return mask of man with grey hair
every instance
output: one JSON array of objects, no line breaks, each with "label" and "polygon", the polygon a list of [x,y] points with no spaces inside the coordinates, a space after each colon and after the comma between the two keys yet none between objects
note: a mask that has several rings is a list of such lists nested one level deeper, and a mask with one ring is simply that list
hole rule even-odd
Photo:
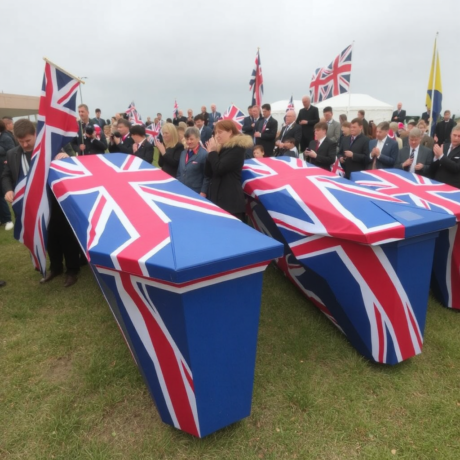
[{"label": "man with grey hair", "polygon": [[460,125],[454,125],[450,134],[450,144],[447,139],[443,145],[444,146],[435,145],[433,149],[434,157],[430,169],[431,177],[436,180],[450,185],[457,188],[460,188]]},{"label": "man with grey hair", "polygon": [[212,130],[214,125],[221,117],[221,113],[216,110],[216,104],[212,103],[214,104],[211,104],[211,111],[209,115],[209,120],[208,127]]},{"label": "man with grey hair", "polygon": [[314,138],[314,127],[320,120],[318,108],[311,105],[311,98],[308,96],[304,96],[302,99],[303,108],[300,110],[296,121],[298,125],[300,125],[302,130],[301,149],[303,152],[308,147],[310,143]]},{"label": "man with grey hair", "polygon": [[424,176],[428,176],[433,157],[432,151],[426,147],[420,145],[423,134],[421,130],[415,127],[410,130],[408,137],[408,145],[399,150],[397,159],[394,167],[400,169]]},{"label": "man with grey hair", "polygon": [[275,156],[283,155],[283,154],[287,149],[283,142],[284,140],[291,139],[295,139],[295,144],[296,148],[299,144],[302,136],[302,131],[300,126],[295,122],[296,118],[296,114],[294,110],[289,110],[285,116],[285,126],[281,130],[280,134],[275,143],[276,147]]},{"label": "man with grey hair", "polygon": [[184,136],[186,143],[186,148],[182,151],[179,163],[177,178],[182,183],[201,195],[201,196],[206,197],[209,185],[209,178],[205,176],[205,166],[208,152],[200,145],[200,131],[194,127],[190,127],[186,129]]}]

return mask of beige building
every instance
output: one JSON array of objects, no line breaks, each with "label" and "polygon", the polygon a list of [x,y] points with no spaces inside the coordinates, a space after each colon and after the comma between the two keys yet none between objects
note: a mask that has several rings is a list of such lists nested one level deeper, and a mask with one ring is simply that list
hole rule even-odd
[{"label": "beige building", "polygon": [[39,103],[39,97],[35,96],[30,96],[0,93],[0,118],[7,116],[12,118],[21,117],[31,117],[32,120],[35,120],[38,113]]}]

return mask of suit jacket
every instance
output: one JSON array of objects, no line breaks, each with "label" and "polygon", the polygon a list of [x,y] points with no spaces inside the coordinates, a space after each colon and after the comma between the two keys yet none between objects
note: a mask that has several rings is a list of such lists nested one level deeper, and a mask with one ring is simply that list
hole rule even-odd
[{"label": "suit jacket", "polygon": [[[311,106],[307,109],[304,108],[300,109],[296,122],[301,126],[302,131],[302,135],[304,139],[309,141],[313,140],[314,136],[314,125],[319,122],[320,117],[319,116],[319,112],[317,107],[310,105]],[[304,125],[299,124],[301,123],[299,122],[304,120],[308,121],[308,124]]]},{"label": "suit jacket", "polygon": [[314,165],[324,169],[330,172],[330,166],[335,162],[336,158],[336,142],[334,142],[326,136],[321,144],[318,149],[316,146],[316,140],[310,141],[309,148],[317,153],[317,158],[306,157],[306,161],[307,161]]},{"label": "suit jacket", "polygon": [[211,112],[209,114],[209,122],[208,124],[209,128],[213,129],[214,124],[221,118],[221,113],[217,111],[215,113]]},{"label": "suit jacket", "polygon": [[368,121],[364,118],[363,117],[362,124],[363,133],[365,136],[369,136],[369,125]]},{"label": "suit jacket", "polygon": [[2,197],[9,191],[13,191],[18,181],[19,176],[20,172],[21,162],[21,156],[23,152],[23,147],[17,146],[7,152],[1,179],[2,191]]},{"label": "suit jacket", "polygon": [[175,178],[177,176],[177,172],[182,151],[184,150],[184,146],[179,142],[173,147],[166,148],[164,156],[160,153],[158,162],[159,166],[168,174]]},{"label": "suit jacket", "polygon": [[114,143],[109,146],[109,152],[114,153],[120,152],[123,153],[133,154],[133,150],[132,147],[134,143],[133,139],[131,137],[129,133],[125,139],[120,141],[118,145]]},{"label": "suit jacket", "polygon": [[259,119],[261,118],[255,119],[251,116],[248,116],[244,118],[242,129],[243,134],[246,134],[253,137],[254,135],[255,130],[255,126],[253,127],[252,128],[252,124],[256,124]]},{"label": "suit jacket", "polygon": [[278,121],[271,116],[270,117],[267,122],[265,129],[263,129],[265,119],[260,117],[256,124],[255,131],[261,133],[261,137],[256,137],[256,145],[262,145],[264,149],[265,155],[266,157],[273,156],[274,149],[278,126]]},{"label": "suit jacket", "polygon": [[347,136],[343,138],[340,153],[339,151],[339,156],[344,156],[344,152],[348,150],[352,151],[353,155],[351,158],[346,157],[345,161],[342,165],[345,172],[345,176],[348,180],[352,172],[364,170],[369,160],[369,138],[361,134],[356,137],[352,145],[350,147],[351,136]]},{"label": "suit jacket", "polygon": [[436,180],[454,186],[452,187],[460,188],[460,146],[457,147],[448,154],[447,153],[450,147],[450,143],[445,143],[443,147],[444,156],[439,160],[435,161],[434,157],[430,169],[431,177]]},{"label": "suit jacket", "polygon": [[142,159],[148,163],[151,164],[153,160],[154,151],[154,147],[146,138],[142,143],[141,145],[135,153],[132,153],[136,156]]},{"label": "suit jacket", "polygon": [[447,122],[443,120],[437,123],[435,130],[435,133],[438,138],[438,142],[436,142],[440,145],[444,144],[446,142],[450,144],[450,136],[452,129],[456,124],[454,120],[450,119]]},{"label": "suit jacket", "polygon": [[[375,169],[386,169],[394,167],[395,163],[397,159],[399,149],[396,141],[388,137],[387,137],[384,144],[379,156],[376,160]],[[371,152],[373,148],[377,146],[378,140],[374,139],[369,141],[369,152]],[[371,169],[373,164],[373,160],[369,154],[368,163],[369,163],[368,168]]]},{"label": "suit jacket", "polygon": [[[428,176],[430,171],[430,167],[433,159],[433,151],[421,145],[420,144],[419,148],[416,162],[424,164],[424,167],[420,170],[415,170],[415,173],[420,174],[418,175]],[[410,146],[406,146],[399,150],[397,160],[394,166],[395,168],[402,169],[409,171],[408,167],[404,168],[402,165],[410,156],[411,150]]]},{"label": "suit jacket", "polygon": [[200,114],[203,115],[204,119],[205,126],[208,126],[209,122],[209,113],[205,112]]},{"label": "suit jacket", "polygon": [[196,154],[192,155],[192,157],[186,162],[187,153],[187,149],[183,150],[181,154],[177,175],[177,179],[185,185],[197,193],[202,193],[207,194],[210,180],[210,178],[205,175],[205,167],[208,153],[204,148],[200,146]]},{"label": "suit jacket", "polygon": [[392,115],[392,117],[391,121],[394,122],[400,123],[404,123],[406,116],[406,111],[404,110],[400,110],[398,114],[398,110],[395,110]]},{"label": "suit jacket", "polygon": [[203,127],[200,134],[201,141],[204,147],[206,144],[212,136],[212,129],[207,126],[203,126]]},{"label": "suit jacket", "polygon": [[302,131],[301,126],[294,122],[288,130],[287,131],[288,126],[283,126],[279,135],[276,140],[285,140],[291,138],[295,139],[295,145],[298,146],[300,142],[302,135]]},{"label": "suit jacket", "polygon": [[328,123],[328,127],[326,136],[333,142],[337,145],[339,141],[341,133],[341,127],[340,123],[332,119],[330,123]]},{"label": "suit jacket", "polygon": [[421,119],[427,123],[428,125],[430,117],[430,112],[428,111],[429,112],[425,112],[421,115]]},{"label": "suit jacket", "polygon": [[176,126],[180,125],[179,124],[179,122],[185,122],[186,124],[187,120],[187,117],[183,116],[181,117],[173,118],[173,124]]}]

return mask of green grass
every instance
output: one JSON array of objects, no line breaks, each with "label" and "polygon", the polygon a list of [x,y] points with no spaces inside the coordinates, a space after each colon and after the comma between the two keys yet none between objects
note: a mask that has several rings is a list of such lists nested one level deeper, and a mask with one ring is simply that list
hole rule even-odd
[{"label": "green grass", "polygon": [[27,250],[0,227],[0,277],[9,283],[0,292],[0,459],[350,459],[460,459],[460,315],[442,307],[430,297],[423,354],[394,367],[374,365],[358,355],[340,332],[272,266],[265,272],[252,412],[250,417],[201,440],[192,437],[162,423],[107,305],[88,267],[84,267],[77,285],[67,290],[62,285],[62,277],[44,286],[37,284],[40,276],[33,272]]}]

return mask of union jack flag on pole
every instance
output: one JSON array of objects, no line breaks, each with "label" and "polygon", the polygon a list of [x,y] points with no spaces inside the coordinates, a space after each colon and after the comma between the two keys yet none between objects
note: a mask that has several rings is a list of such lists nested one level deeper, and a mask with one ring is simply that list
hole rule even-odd
[{"label": "union jack flag on pole", "polygon": [[352,44],[343,51],[326,67],[316,69],[310,84],[310,90],[311,100],[313,103],[317,103],[327,99],[350,91],[350,84],[352,64]]},{"label": "union jack flag on pole", "polygon": [[179,112],[177,101],[176,99],[174,103],[173,114],[173,118],[178,118],[178,110]]},{"label": "union jack flag on pole", "polygon": [[67,143],[78,134],[78,128],[76,106],[77,91],[81,81],[60,69],[46,59],[46,63],[39,106],[36,142],[32,154],[30,168],[28,174],[24,177],[20,177],[15,189],[15,198],[13,204],[13,208],[17,217],[15,224],[15,238],[21,242],[30,250],[34,266],[45,276],[46,272],[46,261],[47,231],[50,215],[50,205],[47,185],[50,163]]},{"label": "union jack flag on pole", "polygon": [[146,132],[146,133],[149,137],[149,142],[153,143],[160,133],[161,131],[161,125],[160,123],[154,124],[153,123],[145,128]]},{"label": "union jack flag on pole", "polygon": [[249,83],[250,85],[250,91],[253,91],[252,100],[252,105],[257,105],[260,107],[262,104],[262,98],[264,89],[263,88],[263,80],[261,63],[259,49],[256,55],[254,68],[252,72],[251,78]]},{"label": "union jack flag on pole", "polygon": [[128,115],[129,122],[133,125],[144,125],[144,123],[141,116],[137,110],[135,106],[135,104],[133,100],[128,107],[128,108],[125,113]]},{"label": "union jack flag on pole", "polygon": [[228,107],[228,108],[222,116],[221,119],[224,120],[232,120],[235,124],[238,130],[241,131],[242,129],[243,123],[245,116],[245,114],[239,109],[234,105],[232,103],[232,105]]},{"label": "union jack flag on pole", "polygon": [[292,94],[291,97],[286,109],[286,113],[291,110],[295,110],[293,99],[293,98]]}]

